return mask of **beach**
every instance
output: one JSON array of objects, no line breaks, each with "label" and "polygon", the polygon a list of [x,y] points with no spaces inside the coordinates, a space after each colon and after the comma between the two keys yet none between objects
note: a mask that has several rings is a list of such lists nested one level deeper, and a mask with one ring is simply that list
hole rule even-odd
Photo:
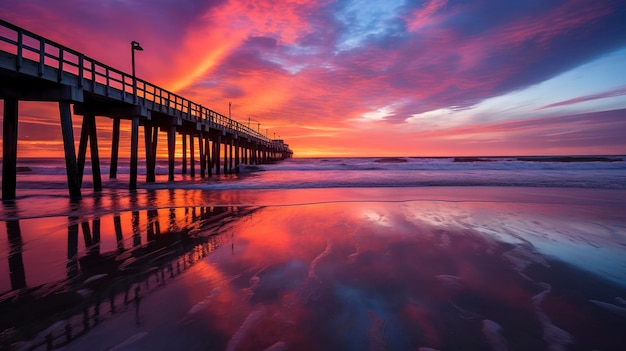
[{"label": "beach", "polygon": [[249,350],[566,351],[626,351],[626,95],[626,1],[314,1],[105,1],[95,2],[24,0],[6,2],[0,20],[0,109],[2,113],[0,228],[0,351],[44,350],[91,351]]},{"label": "beach", "polygon": [[[363,175],[373,171],[369,165],[346,171],[344,165],[363,160],[319,161],[307,180],[337,171],[326,165],[334,161],[353,186],[331,186],[319,180],[318,186],[280,187],[302,177],[304,162],[297,160],[265,166],[264,170],[221,182],[184,181],[147,185],[135,192],[117,188],[71,200],[54,187],[39,195],[25,188],[16,202],[2,204],[1,249],[0,283],[3,318],[2,347],[15,349],[126,350],[366,350],[621,350],[626,341],[624,335],[626,303],[626,190],[614,187],[476,186],[363,186]],[[376,182],[407,164],[390,163],[371,181]],[[470,166],[481,182],[495,172]],[[622,178],[623,170],[613,165],[605,177]],[[258,186],[274,180],[275,189]],[[587,175],[602,173],[591,166]]]}]

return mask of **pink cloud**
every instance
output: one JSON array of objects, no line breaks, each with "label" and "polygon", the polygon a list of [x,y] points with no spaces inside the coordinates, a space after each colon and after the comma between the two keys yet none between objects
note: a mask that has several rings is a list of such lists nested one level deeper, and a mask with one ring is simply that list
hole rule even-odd
[{"label": "pink cloud", "polygon": [[447,4],[448,0],[427,0],[422,8],[415,9],[412,14],[406,18],[408,25],[408,29],[414,32],[433,24],[436,24],[438,21],[437,12],[441,9]]}]

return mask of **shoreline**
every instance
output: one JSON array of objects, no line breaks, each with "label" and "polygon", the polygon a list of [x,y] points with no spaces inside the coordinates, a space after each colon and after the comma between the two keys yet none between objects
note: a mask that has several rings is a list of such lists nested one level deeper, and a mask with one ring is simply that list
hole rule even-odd
[{"label": "shoreline", "polygon": [[100,193],[89,192],[79,199],[69,199],[62,189],[42,196],[37,189],[22,195],[16,201],[0,202],[0,222],[12,219],[26,219],[95,214],[104,215],[122,211],[153,209],[182,208],[192,206],[284,206],[323,203],[356,202],[417,202],[422,201],[477,202],[508,202],[537,203],[572,205],[597,205],[613,207],[626,207],[626,189],[533,187],[465,186],[435,186],[431,187],[351,187],[276,189],[201,189],[141,188],[134,192],[123,189],[106,189]]}]

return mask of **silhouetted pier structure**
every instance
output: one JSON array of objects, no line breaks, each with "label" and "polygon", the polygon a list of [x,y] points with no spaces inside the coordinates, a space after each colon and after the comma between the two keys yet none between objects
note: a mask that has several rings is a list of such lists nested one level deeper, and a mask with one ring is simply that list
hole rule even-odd
[{"label": "silhouetted pier structure", "polygon": [[[146,183],[155,182],[156,155],[159,132],[167,134],[168,166],[169,181],[174,181],[176,134],[182,135],[182,174],[187,174],[187,157],[189,157],[189,176],[196,177],[196,160],[198,160],[200,177],[237,172],[240,164],[256,164],[269,163],[291,157],[292,151],[280,140],[272,140],[243,124],[203,106],[127,73],[101,63],[78,52],[0,19],[0,98],[4,100],[2,199],[14,199],[16,190],[18,127],[18,101],[37,101],[58,102],[68,182],[69,194],[73,197],[80,196],[88,141],[90,150],[94,191],[100,191],[102,186],[96,129],[96,115],[113,119],[110,178],[116,178],[120,133],[120,120],[131,121],[130,166],[129,189],[136,190],[139,140],[139,127],[143,126],[146,160]],[[78,153],[75,149],[72,122],[72,104],[74,114],[83,116]]]}]

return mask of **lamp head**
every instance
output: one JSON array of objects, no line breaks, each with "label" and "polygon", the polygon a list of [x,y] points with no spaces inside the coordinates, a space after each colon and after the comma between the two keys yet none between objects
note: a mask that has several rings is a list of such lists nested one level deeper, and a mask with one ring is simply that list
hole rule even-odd
[{"label": "lamp head", "polygon": [[131,44],[132,51],[133,50],[143,51],[143,49],[138,42],[134,41],[132,41]]}]

